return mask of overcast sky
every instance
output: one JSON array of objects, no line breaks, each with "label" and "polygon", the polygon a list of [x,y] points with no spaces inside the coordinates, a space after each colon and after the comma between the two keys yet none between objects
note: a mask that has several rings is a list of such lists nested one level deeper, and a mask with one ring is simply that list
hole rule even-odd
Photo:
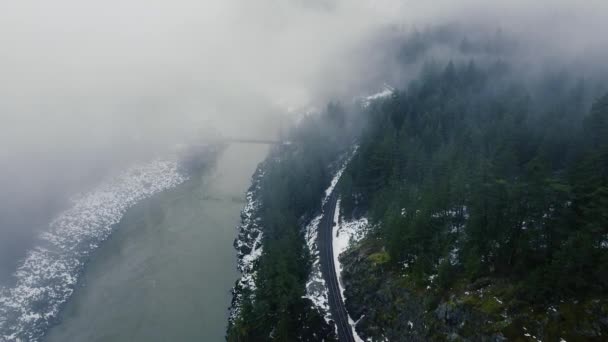
[{"label": "overcast sky", "polygon": [[337,93],[341,95],[367,76],[361,70],[371,70],[364,46],[381,31],[392,24],[407,29],[452,22],[501,28],[540,44],[537,53],[549,57],[588,58],[600,41],[605,44],[608,2],[592,0],[575,1],[553,0],[537,1],[421,0],[228,0],[206,1],[184,0],[119,0],[97,1],[67,0],[44,1],[34,0],[11,0],[0,3],[0,117],[3,123],[0,128],[0,142],[7,147],[0,154],[20,154],[24,151],[39,151],[42,144],[54,154],[73,148],[76,140],[80,149],[92,144],[137,137],[148,132],[155,134],[191,127],[191,121],[202,125],[208,118],[223,118],[215,124],[228,127],[247,117],[255,117],[258,110],[266,113],[271,105],[300,106]]},{"label": "overcast sky", "polygon": [[467,26],[472,34],[500,29],[514,36],[525,46],[525,62],[541,67],[550,60],[593,67],[605,64],[608,38],[608,0],[512,0],[508,1],[466,0],[234,0],[5,0],[0,2],[0,172],[0,231],[29,224],[22,219],[24,212],[52,206],[53,194],[68,192],[95,177],[96,172],[117,161],[133,158],[142,149],[152,151],[200,127],[213,126],[228,134],[263,134],[269,120],[286,112],[286,108],[320,104],[334,97],[355,96],[358,92],[380,86],[383,77],[390,78],[392,45],[390,38],[408,31],[451,23]]}]

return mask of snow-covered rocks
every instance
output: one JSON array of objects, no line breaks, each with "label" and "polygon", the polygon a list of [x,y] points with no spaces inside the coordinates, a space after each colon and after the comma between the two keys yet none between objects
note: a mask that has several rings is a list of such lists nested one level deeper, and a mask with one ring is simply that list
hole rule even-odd
[{"label": "snow-covered rocks", "polygon": [[318,244],[318,228],[323,214],[320,214],[312,219],[309,224],[305,227],[305,235],[312,262],[309,278],[306,284],[306,298],[310,299],[313,303],[324,315],[326,322],[330,322],[331,318],[328,296],[328,290],[321,269]]},{"label": "snow-covered rocks", "polygon": [[[334,264],[341,296],[343,301],[345,300],[345,290],[341,276],[343,267],[340,261],[339,256],[344,252],[352,245],[360,241],[365,235],[368,226],[368,222],[367,218],[361,218],[357,220],[347,221],[341,220],[340,209],[340,201],[338,198],[334,215],[334,223],[332,233],[332,240]],[[353,331],[353,336],[356,341],[364,341],[358,335],[355,328],[356,323],[348,313],[348,319]]]},{"label": "snow-covered rocks", "polygon": [[256,263],[263,251],[262,241],[263,233],[260,225],[259,210],[261,206],[261,202],[258,198],[258,193],[261,187],[261,182],[264,175],[263,166],[260,166],[253,175],[252,180],[252,184],[246,195],[246,203],[244,208],[241,213],[241,223],[238,229],[238,235],[234,242],[234,246],[237,251],[237,267],[241,274],[241,278],[237,280],[236,284],[232,291],[233,297],[230,309],[229,321],[231,325],[238,316],[244,299],[243,296],[249,296],[253,300],[253,293],[256,287],[255,281]]}]

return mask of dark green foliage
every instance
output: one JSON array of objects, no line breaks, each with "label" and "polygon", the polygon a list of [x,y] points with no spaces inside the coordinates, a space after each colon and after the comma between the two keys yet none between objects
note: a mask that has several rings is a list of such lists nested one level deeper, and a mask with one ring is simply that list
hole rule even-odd
[{"label": "dark green foliage", "polygon": [[[330,180],[330,166],[358,135],[359,149],[341,178],[342,213],[349,217],[367,213],[374,227],[361,246],[371,246],[365,264],[373,268],[376,287],[385,289],[395,312],[367,316],[373,326],[397,324],[398,329],[409,329],[406,319],[397,319],[398,308],[414,303],[408,300],[392,302],[402,296],[401,286],[422,289],[431,316],[438,303],[448,301],[450,291],[493,282],[505,285],[505,306],[534,308],[567,299],[592,300],[605,297],[608,290],[608,94],[589,105],[591,94],[584,81],[563,72],[545,74],[534,81],[524,80],[508,63],[486,59],[476,62],[425,63],[418,79],[386,100],[372,102],[363,119],[354,120],[351,111],[332,103],[321,116],[309,116],[292,134],[293,145],[276,152],[264,163],[265,174],[261,190],[264,253],[258,263],[254,300],[243,303],[241,313],[228,335],[230,341],[310,341],[335,339],[332,329],[303,296],[310,266],[301,225],[318,211],[323,192]],[[403,63],[416,63],[434,45],[455,41],[450,29],[419,33],[400,51]],[[487,43],[467,37],[458,44],[461,52],[507,54],[511,44],[498,33]],[[471,306],[495,316],[502,306],[491,298]],[[370,293],[359,293],[346,301],[366,299]],[[491,326],[490,333],[503,328]],[[359,135],[361,122],[367,123]],[[352,305],[354,311],[366,309]],[[479,332],[467,327],[471,335]]]},{"label": "dark green foliage", "polygon": [[[449,63],[443,67],[429,63],[405,92],[396,92],[392,98],[373,104],[369,111],[369,125],[362,136],[360,149],[344,175],[345,182],[341,189],[348,214],[355,205],[366,209],[377,226],[395,269],[407,261],[410,274],[422,281],[432,274],[438,274],[438,286],[445,289],[463,277],[469,281],[486,276],[504,278],[520,285],[520,298],[536,302],[606,293],[608,282],[608,95],[597,100],[586,116],[585,99],[589,97],[583,82],[562,73],[551,74],[537,82],[517,82],[507,75],[509,67],[501,63]],[[463,48],[470,49],[469,42],[463,41]]]},{"label": "dark green foliage", "polygon": [[310,263],[302,224],[320,209],[321,200],[330,181],[331,171],[330,166],[346,148],[350,147],[356,128],[353,123],[359,121],[346,117],[346,110],[338,104],[333,103],[320,115],[306,117],[289,139],[294,143],[273,152],[263,165],[264,173],[261,185],[260,199],[262,206],[260,219],[263,233],[263,253],[258,262],[256,278],[256,288],[253,294],[253,300],[245,300],[240,315],[228,332],[228,341],[331,341],[336,339],[333,327],[328,325],[309,300],[302,297],[306,294],[305,285],[309,275]]}]

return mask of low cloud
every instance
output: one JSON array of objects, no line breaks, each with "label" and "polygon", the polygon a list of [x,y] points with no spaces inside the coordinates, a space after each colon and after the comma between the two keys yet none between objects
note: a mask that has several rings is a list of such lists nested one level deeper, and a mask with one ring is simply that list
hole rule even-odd
[{"label": "low cloud", "polygon": [[[548,0],[531,2],[522,0],[503,1],[457,0],[418,1],[410,0],[225,0],[209,1],[111,0],[100,2],[75,0],[38,1],[37,0],[3,1],[0,5],[0,124],[0,185],[4,190],[0,203],[5,212],[20,213],[51,203],[56,193],[66,193],[95,181],[113,167],[146,156],[184,137],[212,127],[225,134],[268,135],[274,133],[267,123],[286,113],[286,108],[322,104],[332,98],[347,98],[381,86],[382,82],[402,82],[416,72],[397,58],[405,37],[411,33],[442,26],[455,29],[471,39],[500,31],[517,43],[517,50],[509,53],[522,65],[537,70],[553,65],[573,66],[588,74],[603,72],[608,49],[608,2],[593,0],[582,1]],[[447,59],[460,57],[454,46],[437,44],[423,55]],[[9,222],[0,222],[4,231]]]}]

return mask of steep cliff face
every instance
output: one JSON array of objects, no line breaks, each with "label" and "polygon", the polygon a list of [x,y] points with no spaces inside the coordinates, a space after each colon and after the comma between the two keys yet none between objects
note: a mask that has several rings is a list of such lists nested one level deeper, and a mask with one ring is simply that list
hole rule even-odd
[{"label": "steep cliff face", "polygon": [[238,228],[238,234],[233,245],[237,252],[237,267],[241,274],[241,278],[237,280],[232,291],[233,296],[231,305],[229,309],[229,329],[233,326],[241,311],[244,302],[248,300],[253,300],[254,293],[256,286],[254,277],[257,271],[257,262],[262,253],[262,231],[260,214],[261,206],[260,193],[261,181],[264,176],[264,167],[262,163],[256,170],[252,178],[252,183],[246,195],[246,203],[241,213],[241,223]]},{"label": "steep cliff face", "polygon": [[421,299],[406,289],[393,283],[398,279],[392,279],[382,265],[373,261],[375,248],[368,241],[360,246],[350,249],[339,257],[343,265],[342,280],[345,288],[346,306],[353,319],[357,321],[356,330],[365,340],[384,341],[382,340],[397,341],[405,340],[412,341],[424,341],[424,336],[422,320],[424,311],[424,306]]},{"label": "steep cliff face", "polygon": [[569,341],[604,341],[608,335],[608,302],[606,298],[581,301],[562,302],[549,306],[530,306],[514,297],[514,288],[506,282],[493,278],[481,278],[472,282],[455,284],[446,290],[437,289],[434,278],[428,279],[428,285],[418,284],[409,277],[405,271],[389,267],[382,261],[384,252],[380,244],[371,236],[357,245],[352,247],[340,257],[343,267],[342,280],[345,287],[346,304],[350,314],[357,321],[356,330],[366,341]]},{"label": "steep cliff face", "polygon": [[[608,120],[608,95],[586,90],[576,79],[537,83],[509,74],[497,64],[448,62],[445,66],[431,66],[404,91],[395,91],[391,97],[369,106],[368,124],[359,140],[360,148],[342,177],[340,197],[345,217],[366,216],[372,226],[367,237],[348,249],[343,256],[346,304],[361,336],[372,341],[462,340],[467,341],[602,341],[607,337],[608,263],[608,215],[608,141],[605,134]],[[586,106],[580,98],[599,98]],[[553,86],[571,84],[558,92]]]}]

